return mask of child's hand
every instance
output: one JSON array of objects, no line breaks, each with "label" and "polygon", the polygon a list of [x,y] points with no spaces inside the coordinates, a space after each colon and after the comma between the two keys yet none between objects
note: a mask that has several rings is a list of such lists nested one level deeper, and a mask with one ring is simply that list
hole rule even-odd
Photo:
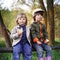
[{"label": "child's hand", "polygon": [[19,36],[22,34],[23,30],[22,27],[21,29],[17,29],[17,32]]},{"label": "child's hand", "polygon": [[37,43],[38,45],[42,44],[38,39]]},{"label": "child's hand", "polygon": [[45,44],[49,43],[49,40],[47,38],[44,42]]}]

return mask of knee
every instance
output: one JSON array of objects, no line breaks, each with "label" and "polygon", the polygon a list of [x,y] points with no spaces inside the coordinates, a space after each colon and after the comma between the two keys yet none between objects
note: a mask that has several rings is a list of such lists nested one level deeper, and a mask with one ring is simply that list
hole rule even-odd
[{"label": "knee", "polygon": [[32,51],[31,51],[24,52],[25,55],[30,56],[32,55]]},{"label": "knee", "polygon": [[43,53],[43,49],[38,49],[37,52],[39,53]]},{"label": "knee", "polygon": [[52,48],[50,46],[48,50],[48,51],[52,52]]},{"label": "knee", "polygon": [[52,49],[49,45],[46,50],[51,52],[52,50]]}]

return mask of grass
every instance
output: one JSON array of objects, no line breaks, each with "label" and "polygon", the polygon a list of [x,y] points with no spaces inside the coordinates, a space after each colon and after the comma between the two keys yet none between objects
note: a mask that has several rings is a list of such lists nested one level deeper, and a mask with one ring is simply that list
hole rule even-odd
[{"label": "grass", "polygon": [[5,47],[6,46],[4,40],[5,39],[0,37],[0,47]]},{"label": "grass", "polygon": [[[0,53],[0,60],[12,60],[12,53],[2,53],[4,54]],[[60,51],[59,50],[57,51],[58,50],[53,50],[52,53],[52,60],[60,60]],[[36,52],[33,52],[32,55],[32,60],[38,60],[37,57],[37,56]],[[21,55],[21,60],[23,60],[22,56]]]},{"label": "grass", "polygon": [[12,54],[10,53],[0,53],[0,60],[12,60]]},{"label": "grass", "polygon": [[[0,60],[12,60],[12,53],[0,53]],[[60,50],[52,50],[52,60],[60,60]],[[37,57],[36,51],[33,51],[32,54],[32,60],[38,60]],[[0,38],[0,47],[5,47],[5,44],[2,38]],[[56,39],[57,44],[58,43],[60,43],[60,40],[60,39]],[[23,60],[22,56],[21,55],[21,60]],[[44,55],[45,57],[45,54]],[[59,42],[58,42],[58,41],[59,41]]]},{"label": "grass", "polygon": [[60,60],[60,50],[53,50],[52,53],[52,60]]}]

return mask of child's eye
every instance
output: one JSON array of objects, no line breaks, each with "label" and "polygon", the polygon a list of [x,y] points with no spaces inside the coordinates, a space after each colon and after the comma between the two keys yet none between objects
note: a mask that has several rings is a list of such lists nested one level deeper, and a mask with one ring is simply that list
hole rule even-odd
[{"label": "child's eye", "polygon": [[26,20],[26,18],[23,18],[23,20]]}]

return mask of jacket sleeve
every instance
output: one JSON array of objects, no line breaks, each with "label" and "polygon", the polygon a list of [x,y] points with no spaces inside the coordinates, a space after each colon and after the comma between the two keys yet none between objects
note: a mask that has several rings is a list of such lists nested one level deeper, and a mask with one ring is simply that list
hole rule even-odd
[{"label": "jacket sleeve", "polygon": [[31,35],[33,42],[37,42],[38,40],[37,36],[36,35],[36,30],[35,32],[36,29],[34,25],[32,24],[30,29]]},{"label": "jacket sleeve", "polygon": [[14,27],[11,32],[10,38],[15,40],[15,39],[19,38],[19,37],[17,33],[17,29]]},{"label": "jacket sleeve", "polygon": [[46,29],[45,25],[43,25],[43,32],[45,39],[48,39],[48,33]]}]

